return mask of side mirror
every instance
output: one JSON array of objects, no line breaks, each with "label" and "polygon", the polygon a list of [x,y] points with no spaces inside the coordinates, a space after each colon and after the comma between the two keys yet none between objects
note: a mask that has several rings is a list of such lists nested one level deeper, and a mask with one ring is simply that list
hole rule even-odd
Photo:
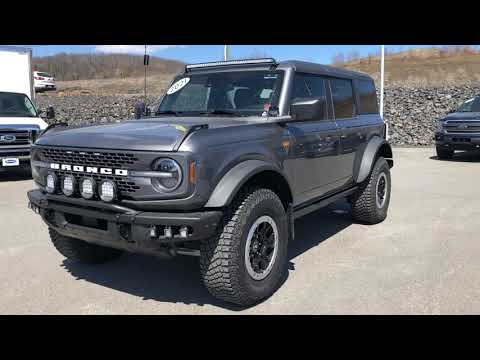
[{"label": "side mirror", "polygon": [[146,107],[145,103],[141,101],[141,102],[136,103],[135,106],[134,113],[135,111],[135,119],[140,119],[145,113],[146,115]]},{"label": "side mirror", "polygon": [[46,117],[49,121],[50,120],[55,118],[55,111],[53,107],[51,106],[50,105],[47,109],[46,113]]},{"label": "side mirror", "polygon": [[298,100],[291,104],[290,109],[290,113],[294,121],[304,121],[321,119],[325,119],[325,97],[309,100]]}]

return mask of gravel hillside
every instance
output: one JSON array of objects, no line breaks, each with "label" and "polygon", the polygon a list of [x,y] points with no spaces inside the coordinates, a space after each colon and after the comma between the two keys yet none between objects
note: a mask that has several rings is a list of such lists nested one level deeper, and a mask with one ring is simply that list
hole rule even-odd
[{"label": "gravel hillside", "polygon": [[[390,125],[391,142],[395,145],[402,145],[425,146],[433,144],[433,135],[436,120],[444,116],[461,102],[476,95],[480,94],[480,85],[473,85],[442,87],[417,88],[395,87],[385,87],[385,118]],[[119,121],[133,116],[134,104],[143,97],[126,95],[104,96],[89,95],[63,96],[43,95],[37,96],[37,105],[39,109],[44,110],[49,106],[54,106],[56,113],[56,122],[66,122],[74,124],[90,124],[98,122],[104,122]],[[158,98],[150,97],[148,103],[153,104]]]}]

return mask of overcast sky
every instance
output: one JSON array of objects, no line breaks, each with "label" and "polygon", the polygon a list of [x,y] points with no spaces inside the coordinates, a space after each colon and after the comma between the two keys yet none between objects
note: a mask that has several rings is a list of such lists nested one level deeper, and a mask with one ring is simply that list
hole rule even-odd
[{"label": "overcast sky", "polygon": [[[253,55],[267,55],[275,58],[280,61],[290,59],[309,61],[326,64],[331,63],[332,59],[335,54],[340,52],[347,54],[352,51],[356,51],[361,57],[379,51],[380,45],[232,45],[230,48],[230,54],[232,58],[247,58]],[[188,63],[223,60],[223,45],[148,45],[148,51],[151,55],[178,60]],[[61,52],[72,53],[117,53],[140,54],[144,54],[144,45],[29,45],[33,50],[33,56],[47,56],[56,54]],[[401,51],[414,48],[421,48],[430,47],[434,45],[386,45],[387,51]]]}]

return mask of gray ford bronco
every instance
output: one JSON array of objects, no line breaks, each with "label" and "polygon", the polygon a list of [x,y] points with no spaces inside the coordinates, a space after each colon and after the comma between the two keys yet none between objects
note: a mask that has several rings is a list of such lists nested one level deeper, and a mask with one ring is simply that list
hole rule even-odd
[{"label": "gray ford bronco", "polygon": [[277,62],[272,59],[254,59],[189,65],[175,78],[156,108],[140,118],[112,124],[76,128],[61,126],[51,127],[39,137],[32,149],[32,170],[37,189],[28,192],[29,205],[48,225],[53,244],[61,254],[75,261],[96,264],[117,258],[124,251],[172,257],[178,254],[199,256],[201,278],[208,291],[215,297],[244,306],[250,306],[270,296],[278,287],[287,269],[287,244],[294,239],[294,219],[344,197],[351,203],[353,220],[367,224],[379,223],[386,218],[390,200],[392,151],[386,139],[386,126],[378,111],[375,85],[372,78],[364,74],[298,61]]}]

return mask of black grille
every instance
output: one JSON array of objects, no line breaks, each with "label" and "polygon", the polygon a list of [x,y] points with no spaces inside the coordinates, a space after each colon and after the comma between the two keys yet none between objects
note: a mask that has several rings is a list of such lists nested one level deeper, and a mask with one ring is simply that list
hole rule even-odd
[{"label": "black grille", "polygon": [[0,131],[0,146],[24,145],[28,145],[30,144],[31,134],[29,131],[24,131],[6,130],[8,131],[2,130],[4,131]]},{"label": "black grille", "polygon": [[[41,152],[40,158],[44,161],[62,164],[78,165],[83,166],[102,167],[116,169],[131,169],[139,160],[136,156],[130,153],[120,152],[108,152],[86,151],[70,150],[50,148],[43,148]],[[93,177],[97,182],[97,186],[100,185],[100,181],[108,179],[114,181],[119,191],[123,198],[127,198],[141,188],[137,185],[133,179],[127,177],[121,176],[97,174],[85,174],[62,170],[54,170],[61,182],[66,174],[73,175],[76,179],[78,184],[83,177]]]},{"label": "black grille", "polygon": [[476,121],[471,121],[467,122],[449,122],[445,124],[445,130],[449,133],[480,133],[480,122]]},{"label": "black grille", "polygon": [[131,168],[139,159],[132,154],[128,153],[99,152],[85,151],[73,151],[49,148],[42,150],[42,154],[45,161],[49,161],[62,164],[66,164],[90,166],[123,169]]}]

